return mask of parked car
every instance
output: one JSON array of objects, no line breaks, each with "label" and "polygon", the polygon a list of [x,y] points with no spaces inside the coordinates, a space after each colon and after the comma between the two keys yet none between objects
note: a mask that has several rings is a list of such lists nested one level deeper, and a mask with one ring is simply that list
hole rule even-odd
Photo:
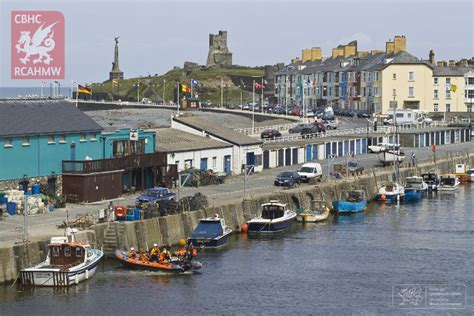
[{"label": "parked car", "polygon": [[371,153],[379,153],[382,151],[383,151],[388,148],[399,148],[400,146],[399,144],[381,143],[380,143],[376,145],[372,145],[368,146],[368,152]]},{"label": "parked car", "polygon": [[278,130],[272,129],[265,129],[261,134],[261,139],[274,139],[279,138],[283,135]]},{"label": "parked car", "polygon": [[148,189],[144,194],[143,194],[137,197],[136,202],[137,206],[140,206],[141,204],[148,203],[156,203],[162,201],[167,201],[176,200],[176,194],[172,192],[167,188],[161,187],[156,187]]},{"label": "parked car", "polygon": [[281,173],[276,177],[274,181],[274,185],[279,186],[286,186],[290,187],[300,183],[300,176],[297,172],[291,171],[286,171]]},{"label": "parked car", "polygon": [[357,113],[357,117],[362,118],[370,118],[370,113],[367,111],[358,111]]},{"label": "parked car", "polygon": [[318,132],[318,127],[317,127],[313,124],[308,125],[310,126],[305,127],[301,130],[300,135],[304,138],[308,138],[313,137],[317,135],[319,131]]},{"label": "parked car", "polygon": [[352,160],[348,162],[347,166],[347,170],[349,174],[360,174],[363,172],[364,168],[360,162],[356,160]]},{"label": "parked car", "polygon": [[301,131],[305,128],[311,127],[313,125],[311,124],[298,124],[298,125],[289,129],[289,133],[292,134],[297,133],[301,133]]},{"label": "parked car", "polygon": [[301,182],[308,182],[313,179],[318,180],[322,179],[322,169],[321,164],[317,163],[309,162],[311,163],[307,163],[303,164],[298,173]]},{"label": "parked car", "polygon": [[337,129],[338,125],[337,121],[335,120],[326,120],[322,122],[324,123],[323,124],[326,130],[329,130],[333,129],[331,130]]}]

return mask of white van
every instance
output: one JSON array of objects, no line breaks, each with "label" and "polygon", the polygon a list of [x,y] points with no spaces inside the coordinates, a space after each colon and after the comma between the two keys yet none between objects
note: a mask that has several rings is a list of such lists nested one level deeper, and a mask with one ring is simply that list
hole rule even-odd
[{"label": "white van", "polygon": [[308,182],[313,179],[316,180],[320,180],[322,176],[322,169],[321,164],[312,162],[310,162],[302,165],[301,169],[298,172],[300,179],[301,182]]},{"label": "white van", "polygon": [[[409,124],[412,125],[424,124],[429,125],[433,120],[428,117],[428,113],[426,111],[406,109],[396,110],[396,124],[399,125]],[[389,112],[387,118],[383,120],[384,125],[394,125],[393,118],[393,112],[391,113]]]}]

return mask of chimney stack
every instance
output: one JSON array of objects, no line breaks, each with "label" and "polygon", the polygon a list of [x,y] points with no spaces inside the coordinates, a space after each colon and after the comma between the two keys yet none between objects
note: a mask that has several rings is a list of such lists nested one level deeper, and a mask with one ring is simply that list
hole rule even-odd
[{"label": "chimney stack", "polygon": [[468,61],[467,59],[461,59],[459,63],[460,65],[460,66],[464,67],[468,67],[469,66]]},{"label": "chimney stack", "polygon": [[435,63],[435,54],[433,50],[430,50],[429,55],[429,59],[430,63],[434,65]]},{"label": "chimney stack", "polygon": [[389,39],[390,40],[386,42],[386,49],[385,51],[387,55],[394,53],[394,42]]},{"label": "chimney stack", "polygon": [[400,52],[405,52],[406,50],[406,39],[404,35],[401,36],[397,35],[394,38],[394,53],[396,54]]},{"label": "chimney stack", "polygon": [[457,64],[455,64],[455,60],[449,60],[449,67],[453,67]]},{"label": "chimney stack", "polygon": [[438,67],[443,67],[444,66],[444,62],[442,61],[438,61],[437,64]]}]

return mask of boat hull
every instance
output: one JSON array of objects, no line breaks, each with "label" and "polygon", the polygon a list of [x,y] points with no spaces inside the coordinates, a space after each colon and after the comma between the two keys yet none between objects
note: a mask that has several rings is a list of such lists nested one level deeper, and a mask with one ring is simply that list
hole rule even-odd
[{"label": "boat hull", "polygon": [[289,229],[293,223],[295,219],[296,215],[295,216],[282,221],[274,222],[276,221],[269,222],[263,221],[265,222],[252,221],[254,222],[248,222],[248,234],[254,234],[252,235],[261,234],[272,234],[276,233],[283,232]]},{"label": "boat hull", "polygon": [[377,200],[383,202],[395,202],[400,201],[403,197],[404,196],[399,193],[395,193],[391,194],[378,194],[377,196]]},{"label": "boat hull", "polygon": [[59,269],[33,268],[28,268],[20,272],[21,285],[25,286],[48,287],[66,287],[78,284],[93,277],[97,269],[99,263],[103,256],[103,252],[100,252],[100,256],[93,261],[88,265],[73,271],[62,271]]},{"label": "boat hull", "polygon": [[407,202],[414,202],[420,200],[422,196],[423,192],[422,190],[405,190],[404,201]]},{"label": "boat hull", "polygon": [[307,213],[302,212],[302,213],[297,214],[296,220],[299,222],[307,223],[314,222],[318,222],[323,221],[327,219],[329,215],[329,211],[327,211],[321,214],[314,214],[309,212]]},{"label": "boat hull", "polygon": [[348,214],[360,212],[364,211],[366,207],[367,203],[367,201],[354,202],[351,202],[340,200],[333,202],[333,207],[335,211],[339,214]]},{"label": "boat hull", "polygon": [[202,248],[218,248],[224,246],[227,242],[232,231],[228,231],[223,235],[216,238],[189,238],[188,240],[188,244],[192,243],[193,247]]}]

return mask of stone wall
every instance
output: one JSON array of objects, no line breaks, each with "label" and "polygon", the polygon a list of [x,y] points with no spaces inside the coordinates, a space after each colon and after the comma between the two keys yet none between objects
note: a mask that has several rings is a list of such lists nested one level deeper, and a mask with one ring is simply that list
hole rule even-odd
[{"label": "stone wall", "polygon": [[[16,179],[0,181],[0,192],[4,192],[8,190],[14,190],[12,189],[18,190],[19,188],[19,182],[23,180],[23,178],[21,179]],[[36,177],[26,179],[29,181],[29,188],[31,191],[31,185],[36,183],[38,179],[42,186],[43,185],[47,186],[47,183],[48,177],[44,176],[40,177]],[[62,176],[58,175],[56,179],[56,195],[58,196],[62,196]]]}]

